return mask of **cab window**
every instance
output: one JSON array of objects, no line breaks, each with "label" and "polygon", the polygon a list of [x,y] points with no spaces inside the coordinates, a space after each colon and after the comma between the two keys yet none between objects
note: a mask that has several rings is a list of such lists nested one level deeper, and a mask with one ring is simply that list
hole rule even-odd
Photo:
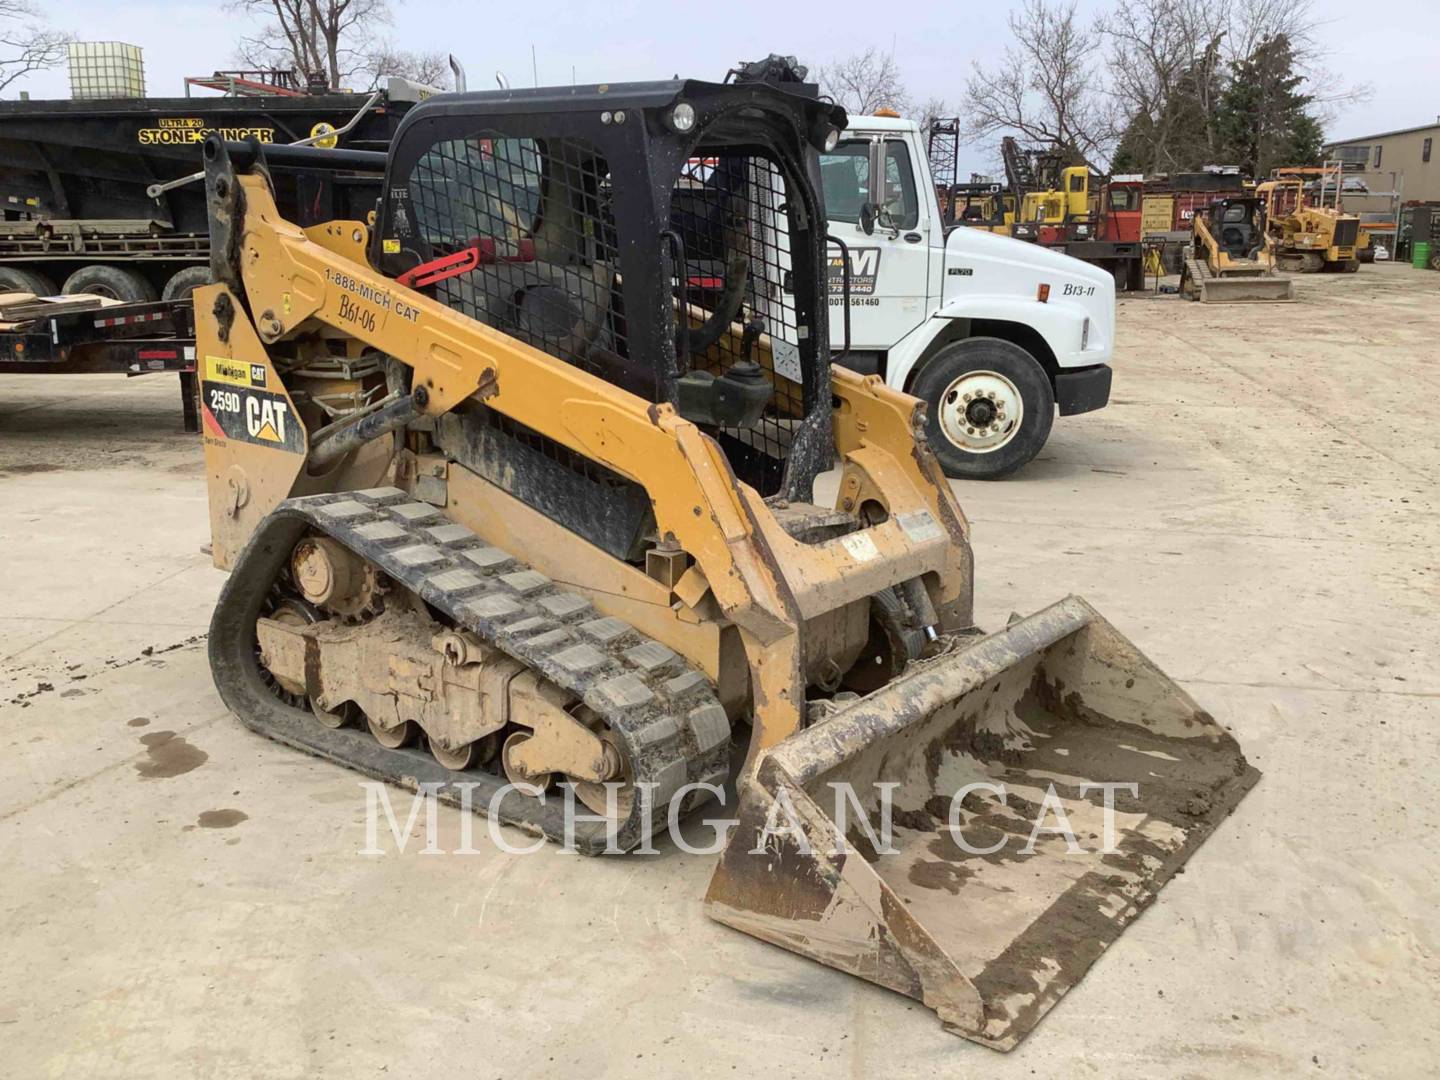
[{"label": "cab window", "polygon": [[919,200],[907,145],[898,139],[885,142],[884,183],[873,198],[869,162],[870,143],[864,139],[841,142],[833,151],[820,155],[821,175],[827,214],[829,220],[858,223],[860,207],[865,201],[875,201],[890,218],[888,225],[901,229],[915,228],[919,218]]},{"label": "cab window", "polygon": [[420,233],[433,248],[444,249],[465,246],[480,238],[504,237],[512,241],[532,235],[538,213],[543,169],[539,147],[532,139],[492,137],[488,133],[434,144],[416,163],[410,181]]},{"label": "cab window", "polygon": [[903,141],[892,140],[885,143],[885,180],[882,209],[890,215],[890,226],[901,229],[913,229],[918,223],[918,195],[916,189],[907,146]]},{"label": "cab window", "polygon": [[858,223],[860,207],[869,197],[869,143],[862,141],[846,141],[839,144],[833,151],[822,154],[820,160],[823,191],[827,213],[830,220]]},{"label": "cab window", "polygon": [[1140,190],[1130,187],[1110,187],[1109,192],[1111,210],[1117,211],[1130,211],[1140,209]]}]

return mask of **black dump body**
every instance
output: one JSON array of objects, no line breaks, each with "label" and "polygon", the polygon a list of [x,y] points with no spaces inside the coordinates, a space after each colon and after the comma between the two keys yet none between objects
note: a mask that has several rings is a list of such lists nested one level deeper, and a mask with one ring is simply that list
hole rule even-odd
[{"label": "black dump body", "polygon": [[[363,106],[370,95],[335,94],[291,97],[150,98],[95,101],[0,101],[0,201],[6,221],[33,219],[151,221],[155,229],[204,235],[208,225],[203,187],[194,183],[150,199],[146,187],[193,173],[202,167],[200,148],[206,134],[217,130],[230,139],[280,144],[307,138],[319,122],[339,129]],[[331,177],[276,174],[282,207],[302,224],[356,216],[355,193]],[[343,148],[385,151],[407,105],[381,99],[339,143]],[[373,185],[359,198],[372,210],[377,189]]]}]

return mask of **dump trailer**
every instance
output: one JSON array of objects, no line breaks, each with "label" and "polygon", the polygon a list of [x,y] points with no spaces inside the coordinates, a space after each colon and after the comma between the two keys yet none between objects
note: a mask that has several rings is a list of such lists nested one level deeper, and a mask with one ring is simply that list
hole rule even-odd
[{"label": "dump trailer", "polygon": [[[21,100],[0,102],[0,289],[46,295],[87,292],[126,302],[184,299],[206,276],[209,255],[206,207],[200,183],[174,183],[198,170],[200,145],[209,133],[268,146],[315,138],[337,152],[384,150],[402,114],[426,91],[403,80],[395,80],[379,94],[277,92],[262,96],[186,97],[101,100]],[[379,195],[374,179],[340,170],[300,173],[276,171],[276,195],[289,220],[302,223],[364,216]]]},{"label": "dump trailer", "polygon": [[[510,824],[566,843],[567,800],[589,809],[567,840],[588,855],[633,850],[683,812],[733,797],[737,820],[709,887],[706,910],[722,923],[921,1000],[958,1034],[1001,1049],[1015,1046],[1231,810],[1257,778],[1232,736],[1084,601],[1072,597],[987,635],[973,623],[971,529],[924,438],[923,405],[880,380],[830,365],[826,231],[817,160],[847,121],[813,86],[774,74],[719,84],[687,80],[443,95],[416,106],[397,130],[375,221],[286,222],[251,147],[211,136],[204,147],[214,283],[195,292],[214,562],[230,571],[210,624],[209,659],[220,696],[244,724],[273,739],[408,788],[421,784]],[[1108,853],[1079,857],[1053,832],[1023,841],[1040,807],[1061,811]],[[816,476],[838,468],[834,504],[815,502]],[[843,780],[855,801],[831,800]]]},{"label": "dump trailer", "polygon": [[1294,299],[1294,284],[1292,278],[1277,273],[1266,243],[1264,202],[1248,196],[1218,200],[1192,218],[1192,238],[1181,272],[1180,295],[1202,302],[1285,301]]}]

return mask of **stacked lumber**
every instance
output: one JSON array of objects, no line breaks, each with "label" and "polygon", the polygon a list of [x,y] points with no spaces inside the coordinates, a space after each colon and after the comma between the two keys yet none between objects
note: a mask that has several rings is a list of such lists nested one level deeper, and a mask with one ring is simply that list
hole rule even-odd
[{"label": "stacked lumber", "polygon": [[27,292],[0,292],[0,332],[21,329],[34,320],[60,314],[96,309],[117,304],[115,300],[84,293],[53,297],[39,297]]}]

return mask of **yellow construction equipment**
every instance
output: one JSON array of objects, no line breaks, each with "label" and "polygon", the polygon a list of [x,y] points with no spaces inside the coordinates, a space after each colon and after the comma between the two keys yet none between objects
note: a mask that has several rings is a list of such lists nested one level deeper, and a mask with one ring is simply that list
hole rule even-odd
[{"label": "yellow construction equipment", "polygon": [[[921,1000],[961,1035],[1003,1049],[1015,1045],[1138,913],[1258,779],[1231,735],[1083,601],[1072,597],[988,635],[973,625],[970,528],[924,439],[921,403],[830,363],[826,219],[818,191],[818,152],[836,139],[846,115],[771,62],[726,84],[682,81],[435,96],[407,114],[387,158],[207,140],[204,150],[216,283],[195,293],[214,560],[231,571],[213,617],[208,649],[219,693],[243,722],[271,738],[404,786],[435,784],[444,797],[593,854],[631,850],[704,801],[724,800],[737,818],[705,900],[716,920]],[[280,159],[324,169],[385,168],[384,196],[373,219],[297,227],[278,215],[264,165]],[[834,502],[816,503],[815,478],[835,469]]]},{"label": "yellow construction equipment", "polygon": [[1288,301],[1294,298],[1294,280],[1275,272],[1274,260],[1267,247],[1264,202],[1260,199],[1246,196],[1221,199],[1193,215],[1191,245],[1182,264],[1180,290],[1182,296],[1203,302]]},{"label": "yellow construction equipment", "polygon": [[1265,202],[1266,246],[1276,266],[1287,272],[1307,273],[1328,270],[1349,273],[1359,271],[1359,251],[1369,245],[1369,236],[1362,233],[1358,216],[1343,212],[1338,206],[1339,176],[1335,179],[1336,205],[1311,205],[1306,198],[1306,175],[1319,175],[1328,181],[1328,170],[1291,168],[1276,170],[1274,178],[1257,185],[1257,197]]}]

